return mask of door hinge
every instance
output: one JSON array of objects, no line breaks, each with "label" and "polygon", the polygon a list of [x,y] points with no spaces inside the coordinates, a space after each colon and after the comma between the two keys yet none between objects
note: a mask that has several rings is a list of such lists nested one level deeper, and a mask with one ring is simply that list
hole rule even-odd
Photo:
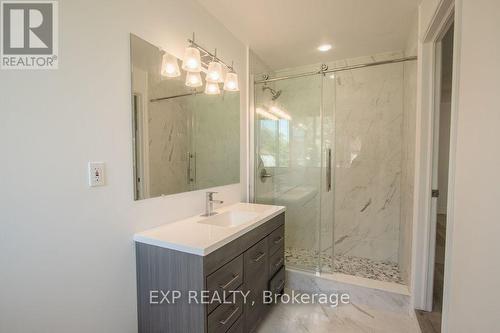
[{"label": "door hinge", "polygon": [[439,196],[439,190],[437,189],[433,189],[432,192],[432,197],[438,198]]}]

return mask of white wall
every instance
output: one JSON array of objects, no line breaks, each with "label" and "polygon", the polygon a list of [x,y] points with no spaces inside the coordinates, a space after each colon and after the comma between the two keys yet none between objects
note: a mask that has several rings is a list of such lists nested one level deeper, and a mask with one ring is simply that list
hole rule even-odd
[{"label": "white wall", "polygon": [[498,207],[500,200],[500,152],[499,148],[500,136],[500,99],[498,98],[500,70],[499,62],[500,46],[498,39],[500,32],[500,2],[496,0],[485,0],[465,1],[459,0],[457,4],[457,18],[462,24],[457,36],[461,45],[459,67],[458,112],[456,122],[456,168],[452,177],[454,181],[454,190],[448,204],[452,211],[453,229],[447,235],[447,255],[445,283],[444,324],[445,332],[459,333],[464,332],[500,332],[499,312],[500,289],[499,285],[500,265],[497,257],[500,252],[500,211]]},{"label": "white wall", "polygon": [[[133,201],[129,44],[129,32],[134,33],[178,56],[186,45],[185,39],[195,30],[198,41],[210,48],[218,47],[218,55],[229,61],[233,60],[240,75],[242,111],[246,109],[246,47],[193,0],[154,0],[150,1],[128,0],[88,1],[62,0],[60,4],[60,69],[55,71],[0,71],[0,140],[2,147],[0,210],[0,332],[37,332],[136,332],[136,287],[134,250],[132,235],[138,231],[201,212],[204,205],[204,191],[176,195],[137,202]],[[105,161],[108,175],[106,187],[89,189],[87,185],[87,161]],[[237,202],[246,191],[246,175],[242,174],[242,183],[221,188],[219,197],[229,202]],[[245,144],[240,155],[246,158]],[[242,115],[242,129],[247,118]],[[243,144],[247,134],[242,130]]]}]

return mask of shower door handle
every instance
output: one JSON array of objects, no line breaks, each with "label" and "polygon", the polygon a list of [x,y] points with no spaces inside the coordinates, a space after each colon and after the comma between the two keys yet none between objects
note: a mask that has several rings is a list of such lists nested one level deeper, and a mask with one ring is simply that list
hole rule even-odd
[{"label": "shower door handle", "polygon": [[326,184],[327,192],[329,192],[331,191],[332,183],[331,176],[332,178],[332,149],[330,148],[328,148],[326,153],[327,157],[327,161],[326,180]]},{"label": "shower door handle", "polygon": [[272,174],[269,174],[265,168],[261,170],[260,175],[259,175],[262,182],[265,182],[266,178],[271,178],[272,176]]},{"label": "shower door handle", "polygon": [[194,158],[194,163],[196,163],[196,157],[194,153],[187,152],[187,183],[190,184],[194,182],[196,178],[196,173],[195,175],[196,170],[196,166],[195,164],[193,168],[193,164],[192,162]]}]

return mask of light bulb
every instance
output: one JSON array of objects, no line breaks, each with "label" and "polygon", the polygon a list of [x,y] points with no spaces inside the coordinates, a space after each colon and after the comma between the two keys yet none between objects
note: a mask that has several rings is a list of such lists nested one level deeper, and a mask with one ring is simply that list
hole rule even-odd
[{"label": "light bulb", "polygon": [[201,71],[201,67],[200,52],[197,48],[193,47],[187,47],[185,50],[182,66],[182,67],[185,71],[194,72],[199,72]]},{"label": "light bulb", "polygon": [[222,75],[222,67],[220,63],[215,61],[213,61],[209,63],[206,77],[206,81],[209,82],[220,82]]},{"label": "light bulb", "polygon": [[238,83],[238,79],[237,74],[233,72],[230,72],[226,74],[226,78],[224,84],[224,90],[229,91],[239,91]]},{"label": "light bulb", "polygon": [[220,94],[220,89],[218,83],[211,82],[207,82],[205,88],[205,94],[211,95],[215,95]]},{"label": "light bulb", "polygon": [[202,82],[200,73],[198,72],[187,72],[186,77],[185,85],[189,87],[195,88],[198,87],[202,86]]},{"label": "light bulb", "polygon": [[162,63],[161,74],[162,76],[172,78],[180,76],[180,72],[177,60],[178,59],[169,54],[165,53],[162,58]]}]

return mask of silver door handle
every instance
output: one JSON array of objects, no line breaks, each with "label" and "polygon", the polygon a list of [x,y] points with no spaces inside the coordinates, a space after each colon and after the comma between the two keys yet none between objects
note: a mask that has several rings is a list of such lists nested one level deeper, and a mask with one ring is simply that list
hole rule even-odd
[{"label": "silver door handle", "polygon": [[265,181],[266,178],[270,178],[274,175],[268,173],[266,169],[262,169],[260,173],[260,179],[263,181]]},{"label": "silver door handle", "polygon": [[329,148],[327,150],[327,167],[326,174],[327,192],[330,192],[332,187],[332,180],[331,182],[332,174],[332,150],[333,149]]},{"label": "silver door handle", "polygon": [[[187,161],[188,159],[187,168],[187,181],[189,185],[195,181],[196,173],[195,175],[196,169],[196,167],[192,165],[192,160],[194,159],[195,164],[196,162],[195,154],[193,153],[187,152]],[[194,173],[194,177],[193,175]]]}]

